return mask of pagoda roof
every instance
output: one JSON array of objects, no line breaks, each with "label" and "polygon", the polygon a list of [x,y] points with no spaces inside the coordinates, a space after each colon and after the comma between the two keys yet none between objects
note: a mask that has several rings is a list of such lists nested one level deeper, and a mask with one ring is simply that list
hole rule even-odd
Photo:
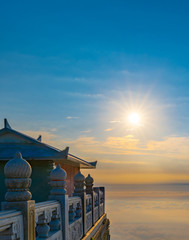
[{"label": "pagoda roof", "polygon": [[63,150],[56,148],[45,143],[41,142],[41,135],[36,139],[15,130],[11,128],[10,124],[8,123],[7,119],[4,119],[4,126],[5,127],[0,130],[0,160],[9,160],[14,157],[15,153],[19,151],[22,155],[24,159],[29,160],[51,160],[74,166],[77,166],[81,168],[95,168],[97,162],[88,162],[69,153],[69,147],[67,147]]}]

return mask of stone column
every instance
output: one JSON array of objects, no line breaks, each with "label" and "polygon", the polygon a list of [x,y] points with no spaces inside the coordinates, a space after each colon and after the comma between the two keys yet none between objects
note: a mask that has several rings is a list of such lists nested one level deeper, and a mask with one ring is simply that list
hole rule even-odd
[{"label": "stone column", "polygon": [[68,227],[69,222],[68,215],[69,207],[68,196],[66,193],[66,188],[65,190],[66,184],[66,179],[67,175],[66,171],[61,168],[59,164],[58,163],[55,169],[51,171],[50,176],[50,184],[52,188],[52,189],[50,192],[49,200],[56,200],[60,202],[61,206],[61,210],[62,220],[61,218],[62,232],[63,240],[68,240]]},{"label": "stone column", "polygon": [[86,228],[86,193],[84,188],[85,184],[85,179],[84,175],[82,175],[80,171],[75,175],[74,180],[74,192],[73,196],[79,196],[82,200],[82,211],[83,217],[82,215],[83,219],[83,231],[84,235],[85,235],[87,231]]},{"label": "stone column", "polygon": [[35,238],[35,201],[30,199],[32,196],[29,190],[29,188],[31,184],[31,180],[30,178],[32,170],[30,165],[27,161],[23,159],[21,154],[19,151],[12,160],[8,161],[6,165],[5,166],[4,171],[6,179],[5,180],[5,184],[8,190],[5,196],[6,201],[1,203],[2,210],[10,210],[15,209],[21,211],[22,211],[23,216],[24,232],[24,239],[27,240],[34,240]]},{"label": "stone column", "polygon": [[92,222],[94,226],[95,221],[94,216],[95,218],[94,213],[95,204],[94,197],[93,184],[94,180],[93,179],[90,175],[89,173],[88,175],[85,179],[86,188],[86,192],[87,194],[91,194],[92,200]]}]

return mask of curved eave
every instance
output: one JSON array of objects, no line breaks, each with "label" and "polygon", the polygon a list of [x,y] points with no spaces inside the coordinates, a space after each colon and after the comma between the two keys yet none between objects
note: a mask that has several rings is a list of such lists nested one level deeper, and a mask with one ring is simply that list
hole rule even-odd
[{"label": "curved eave", "polygon": [[88,162],[71,154],[68,154],[67,156],[67,160],[70,161],[80,164],[78,166],[83,169],[95,169],[96,167],[97,161],[95,162]]}]

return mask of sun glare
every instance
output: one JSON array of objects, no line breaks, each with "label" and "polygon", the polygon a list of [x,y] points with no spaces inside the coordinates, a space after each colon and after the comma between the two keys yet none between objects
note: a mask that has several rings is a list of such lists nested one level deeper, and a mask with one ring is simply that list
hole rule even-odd
[{"label": "sun glare", "polygon": [[138,113],[134,112],[133,112],[129,114],[128,119],[130,123],[134,125],[138,125],[140,122],[140,115]]}]

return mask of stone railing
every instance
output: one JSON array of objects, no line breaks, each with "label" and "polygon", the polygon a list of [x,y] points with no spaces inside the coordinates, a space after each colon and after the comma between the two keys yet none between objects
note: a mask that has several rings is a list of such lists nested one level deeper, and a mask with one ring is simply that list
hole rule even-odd
[{"label": "stone railing", "polygon": [[36,239],[44,238],[42,239],[48,239],[54,240],[58,239],[62,239],[62,233],[61,224],[61,220],[60,222],[61,216],[60,203],[57,201],[44,201],[46,202],[42,202],[35,204],[35,213],[36,233]]},{"label": "stone railing", "polygon": [[98,188],[96,188],[94,189],[95,193],[94,196],[94,200],[95,204],[94,205],[94,222],[96,222],[99,218],[99,196],[98,192],[99,194]]},{"label": "stone railing", "polygon": [[1,211],[0,214],[0,239],[2,240],[7,239],[18,240],[16,239],[23,240],[24,240],[24,236],[23,219],[22,213],[21,211],[11,210],[9,211]]},{"label": "stone railing", "polygon": [[76,239],[81,239],[83,235],[83,229],[82,204],[81,198],[76,196],[74,197],[69,197],[69,240]]},{"label": "stone railing", "polygon": [[2,211],[0,213],[0,240],[53,240],[78,240],[82,239],[87,240],[91,239],[96,230],[94,229],[99,229],[105,217],[105,191],[103,187],[97,188],[93,188],[93,179],[90,175],[86,178],[79,172],[74,178],[74,192],[72,197],[68,197],[65,187],[67,174],[60,166],[59,164],[50,172],[50,179],[51,191],[48,201],[36,203],[31,198],[31,194],[29,190],[31,183],[30,174],[31,176],[31,167],[28,162],[23,159],[21,154],[17,153],[14,159],[10,160],[5,166],[5,183],[8,190],[5,196],[5,201],[1,203]]},{"label": "stone railing", "polygon": [[91,194],[87,194],[86,197],[86,231],[87,231],[91,228],[93,224],[92,213],[92,196]]}]

